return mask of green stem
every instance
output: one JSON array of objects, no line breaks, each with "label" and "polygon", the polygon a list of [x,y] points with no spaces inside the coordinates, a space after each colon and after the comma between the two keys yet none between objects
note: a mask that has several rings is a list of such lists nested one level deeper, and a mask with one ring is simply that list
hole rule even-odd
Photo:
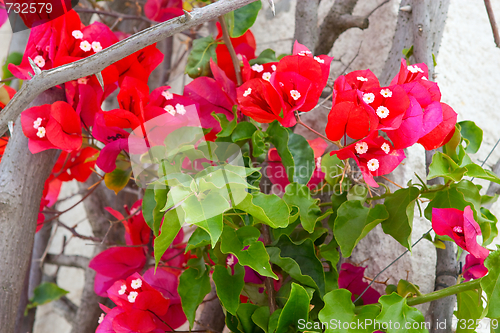
[{"label": "green stem", "polygon": [[325,203],[321,203],[320,202],[319,207],[329,206],[332,206],[332,202],[326,202]]},{"label": "green stem", "polygon": [[[446,297],[460,293],[465,291],[472,290],[480,288],[481,279],[477,279],[472,281],[458,284],[436,291],[430,293],[415,297],[409,298],[407,300],[407,305],[413,306],[429,302]],[[359,313],[363,306],[355,306],[355,313]],[[378,302],[376,306],[381,306]]]}]

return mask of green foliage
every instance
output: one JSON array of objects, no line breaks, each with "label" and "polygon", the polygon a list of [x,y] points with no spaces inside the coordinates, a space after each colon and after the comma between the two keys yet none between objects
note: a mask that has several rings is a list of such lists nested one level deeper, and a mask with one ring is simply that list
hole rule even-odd
[{"label": "green foliage", "polygon": [[127,185],[129,181],[132,174],[132,168],[123,167],[125,169],[118,167],[111,172],[104,175],[104,181],[107,188],[114,191],[116,195]]},{"label": "green foliage", "polygon": [[[13,77],[13,75],[8,68],[9,63],[10,64],[19,65],[21,64],[23,55],[21,53],[17,52],[11,52],[7,57],[3,66],[2,67],[2,80],[4,80]],[[10,86],[11,82],[12,81],[6,81],[5,84]]]},{"label": "green foliage", "polygon": [[402,245],[411,251],[411,235],[413,224],[414,211],[415,201],[420,193],[417,187],[410,186],[412,187],[398,190],[385,199],[384,205],[389,215],[387,219],[382,222],[382,228],[385,233],[390,235]]},{"label": "green foliage", "polygon": [[500,247],[498,245],[497,250],[491,253],[486,259],[484,263],[485,266],[488,270],[488,274],[481,279],[481,287],[486,294],[487,295],[488,305],[487,317],[494,319],[495,318],[500,318],[500,307],[496,305],[500,304]]},{"label": "green foliage", "polygon": [[[355,307],[351,300],[352,293],[345,289],[338,289],[332,291],[325,295],[324,299],[325,305],[319,313],[318,317],[321,322],[329,323],[328,327],[325,331],[325,333],[341,332],[363,332],[370,333],[375,330],[373,324],[376,317],[380,311],[379,307],[375,305],[364,306],[359,314],[355,315]],[[370,325],[358,325],[359,322],[364,323],[369,322],[373,323]],[[354,322],[354,326],[350,324]],[[345,327],[353,327],[348,329]]]},{"label": "green foliage", "polygon": [[296,206],[298,209],[301,222],[304,229],[311,233],[313,232],[316,223],[321,215],[321,211],[318,205],[318,199],[313,199],[310,192],[309,188],[305,185],[295,183],[291,183],[285,187],[285,193],[283,199],[288,205],[292,206]]},{"label": "green foliage", "polygon": [[[389,328],[386,333],[407,332],[427,332],[423,324],[425,319],[421,312],[417,309],[409,306],[406,303],[406,299],[393,292],[391,295],[385,295],[380,297],[379,302],[382,306],[381,312],[376,318],[383,326],[384,324]],[[396,328],[394,323],[399,323],[400,327]],[[390,325],[391,321],[393,325]]]},{"label": "green foliage", "polygon": [[460,127],[460,133],[466,144],[466,152],[472,154],[476,153],[479,149],[483,139],[483,132],[474,122],[470,121],[464,121],[457,123]]},{"label": "green foliage", "polygon": [[209,274],[209,270],[200,273],[196,268],[188,268],[183,272],[179,278],[178,292],[181,299],[182,308],[190,324],[190,328],[192,328],[194,323],[196,310],[203,300],[204,298],[211,290]]},{"label": "green foliage", "polygon": [[250,65],[259,64],[263,64],[273,62],[278,62],[278,60],[276,57],[275,51],[271,49],[266,49],[262,51],[258,57],[251,60],[249,62]]},{"label": "green foliage", "polygon": [[254,192],[251,194],[247,194],[244,200],[237,204],[236,208],[248,213],[261,222],[266,224],[274,228],[282,228],[294,221],[290,221],[290,213],[288,205],[280,198],[276,195],[268,195],[261,192]]},{"label": "green foliage", "polygon": [[50,282],[44,282],[36,287],[33,292],[34,292],[34,296],[30,300],[29,304],[26,307],[24,315],[26,316],[29,310],[38,306],[57,300],[63,296],[69,293],[69,292],[59,287],[55,284]]},{"label": "green foliage", "polygon": [[292,283],[290,295],[279,316],[277,330],[276,328],[276,333],[282,333],[287,332],[290,326],[296,327],[298,323],[298,319],[305,319],[307,322],[309,310],[309,303],[310,299],[308,293],[300,284]]},{"label": "green foliage", "polygon": [[362,238],[363,238],[377,225],[390,217],[385,206],[380,204],[371,209],[363,206],[361,201],[357,200],[345,201],[339,208],[337,212],[337,217],[335,220],[333,230],[334,235],[337,242],[340,246],[343,256],[348,257],[351,255],[352,251]]},{"label": "green foliage", "polygon": [[290,182],[296,182],[300,184],[307,184],[309,181],[315,168],[314,152],[305,138],[297,134],[293,133],[288,129],[281,126],[280,122],[275,121],[269,125],[267,132],[269,137],[268,139],[277,149],[278,153],[281,158]]},{"label": "green foliage", "polygon": [[185,72],[187,74],[192,78],[196,78],[202,76],[209,76],[211,72],[210,67],[210,58],[216,63],[217,58],[215,50],[217,46],[217,42],[213,39],[212,35],[207,37],[194,39],[192,48],[187,61]]},{"label": "green foliage", "polygon": [[[261,275],[270,277],[277,280],[278,278],[274,272],[273,272],[269,263],[269,256],[262,242],[258,241],[260,234],[259,230],[251,226],[246,226],[236,230],[229,227],[225,226],[221,238],[221,251],[226,254],[231,253],[237,257],[240,265],[248,266],[256,271]],[[245,250],[243,249],[247,246],[249,247]]]},{"label": "green foliage", "polygon": [[217,294],[222,304],[227,311],[236,316],[236,312],[240,303],[240,295],[244,286],[245,269],[238,263],[234,265],[234,274],[231,273],[231,269],[217,264],[214,268],[213,278],[216,288]]},{"label": "green foliage", "polygon": [[262,6],[261,0],[254,2],[249,4],[225,15],[228,25],[229,35],[233,38],[239,37],[243,35],[248,29],[252,27]]},{"label": "green foliage", "polygon": [[480,293],[476,290],[469,290],[457,294],[457,309],[454,313],[457,318],[457,326],[456,333],[470,333],[475,332],[475,328],[477,327],[478,319],[481,319],[483,311],[483,304]]},{"label": "green foliage", "polygon": [[170,245],[171,245],[181,228],[183,223],[183,216],[179,216],[177,210],[172,210],[165,213],[164,217],[164,221],[161,227],[161,231],[160,235],[155,238],[154,245],[155,264],[157,266],[161,258]]}]

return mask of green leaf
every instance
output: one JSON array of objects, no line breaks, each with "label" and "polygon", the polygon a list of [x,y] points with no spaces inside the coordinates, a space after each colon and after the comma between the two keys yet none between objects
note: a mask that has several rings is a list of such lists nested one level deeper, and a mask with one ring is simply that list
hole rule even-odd
[{"label": "green leaf", "polygon": [[218,114],[213,113],[214,118],[219,121],[220,125],[222,129],[217,135],[218,138],[229,137],[230,137],[237,126],[238,125],[237,121],[237,117],[235,117],[230,122],[227,118],[227,115],[223,114],[222,113]]},{"label": "green leaf", "polygon": [[142,204],[142,213],[145,221],[148,226],[153,230],[154,221],[153,212],[156,205],[156,202],[154,197],[155,195],[153,186],[149,186],[145,189]]},{"label": "green leaf", "polygon": [[290,326],[297,327],[298,323],[298,319],[302,319],[308,320],[309,308],[309,296],[307,292],[303,287],[296,283],[292,283],[290,296],[289,297],[279,316],[277,330],[276,328],[276,333],[282,333],[287,332]]},{"label": "green leaf", "polygon": [[153,231],[155,236],[159,236],[159,230],[162,220],[164,213],[160,211],[165,206],[167,199],[167,195],[168,191],[165,185],[159,184],[153,184],[148,186],[145,191],[142,203],[142,210],[145,221],[148,225]]},{"label": "green leaf", "polygon": [[[231,253],[235,255],[241,265],[248,266],[256,271],[261,275],[271,277],[277,280],[278,278],[271,268],[269,261],[269,256],[262,242],[258,241],[260,234],[259,230],[251,226],[246,226],[236,230],[225,226],[221,238],[221,251],[226,254]],[[245,251],[244,246],[249,246]]]},{"label": "green leaf", "polygon": [[[13,75],[8,68],[9,63],[10,64],[19,65],[22,61],[23,56],[21,53],[17,52],[11,52],[7,57],[3,66],[2,67],[2,80],[9,79],[7,78],[13,77]],[[11,82],[12,81],[6,81],[5,84],[10,86]]]},{"label": "green leaf", "polygon": [[300,135],[296,134],[281,126],[280,122],[274,121],[268,128],[267,132],[270,141],[277,149],[278,153],[281,158],[290,182],[296,182],[300,184],[307,184],[309,181],[315,168],[314,153],[306,139]]},{"label": "green leaf", "polygon": [[[297,244],[291,241],[287,235],[281,235],[280,239],[273,245],[282,252],[278,254],[283,258],[291,258],[297,263],[300,268],[300,271],[310,276],[314,281],[319,291],[320,296],[323,296],[325,292],[325,273],[321,262],[317,256],[315,247],[311,239],[307,239]],[[288,265],[291,262],[287,261]],[[278,263],[277,259],[276,263]]]},{"label": "green leaf", "polygon": [[157,266],[161,258],[165,252],[171,244],[177,235],[181,228],[183,223],[183,218],[178,216],[178,214],[182,214],[182,211],[175,209],[177,210],[172,210],[165,213],[160,235],[155,238],[154,243],[154,247],[155,265]]},{"label": "green leaf", "polygon": [[250,65],[259,64],[263,64],[273,62],[277,62],[279,61],[276,57],[275,51],[271,49],[266,49],[262,51],[258,57],[251,60],[249,62]]},{"label": "green leaf", "polygon": [[473,121],[462,121],[457,124],[460,125],[461,130],[460,132],[462,136],[466,141],[467,145],[466,150],[467,153],[472,154],[476,153],[479,149],[481,145],[483,138],[483,133],[482,129],[477,126]]},{"label": "green leaf", "polygon": [[266,133],[259,130],[256,130],[252,135],[252,140],[253,150],[252,154],[254,157],[258,157],[264,153],[266,149],[266,145],[263,139],[267,136]]},{"label": "green leaf", "polygon": [[197,269],[189,268],[183,272],[179,278],[178,292],[181,299],[182,308],[190,324],[190,328],[192,328],[195,320],[196,310],[203,300],[206,295],[211,292],[209,270],[207,270],[198,278],[199,273]]},{"label": "green leaf", "polygon": [[206,231],[201,228],[196,228],[196,229],[191,236],[188,241],[187,244],[185,251],[186,252],[193,250],[197,248],[206,246],[211,244],[211,240],[210,236]]},{"label": "green leaf", "polygon": [[252,123],[248,122],[239,122],[231,135],[231,140],[234,142],[251,139],[253,135],[257,130],[257,128]]},{"label": "green leaf", "polygon": [[[411,307],[406,304],[406,299],[393,292],[391,295],[385,295],[380,297],[379,302],[382,306],[381,313],[377,316],[376,320],[381,323],[383,328],[387,327],[387,333],[412,332],[427,332],[424,325],[425,318],[418,309]],[[395,328],[395,323],[399,323],[399,327]]]},{"label": "green leaf", "polygon": [[432,161],[429,167],[429,173],[427,177],[428,180],[438,177],[443,177],[457,182],[461,180],[467,171],[467,169],[458,165],[451,157],[440,152],[436,152],[432,157]]},{"label": "green leaf", "polygon": [[336,185],[340,181],[344,166],[344,162],[335,155],[325,154],[321,160],[321,171],[325,173],[325,181],[332,185],[332,186]]},{"label": "green leaf", "polygon": [[245,270],[240,264],[236,263],[234,267],[234,274],[231,274],[231,269],[217,264],[214,268],[213,278],[217,291],[217,295],[225,309],[235,316],[240,302],[240,295],[245,284],[244,280]]},{"label": "green leaf", "polygon": [[269,321],[270,317],[270,311],[268,306],[263,306],[261,307],[260,307],[253,313],[251,319],[252,317],[253,322],[259,327],[266,333],[268,332]]},{"label": "green leaf", "polygon": [[388,212],[389,216],[386,220],[382,222],[382,228],[385,233],[390,235],[402,245],[411,251],[411,235],[413,223],[415,200],[418,198],[419,192],[418,188],[412,186],[408,188],[399,190],[390,195],[385,201],[384,204]]},{"label": "green leaf", "polygon": [[288,205],[295,206],[298,208],[300,218],[303,228],[310,233],[313,233],[316,222],[321,215],[321,211],[318,205],[319,199],[312,199],[309,188],[305,185],[300,184],[296,183],[291,183],[285,187],[285,193],[283,199]]},{"label": "green leaf", "polygon": [[202,76],[208,76],[211,74],[210,65],[210,58],[215,62],[217,61],[217,56],[215,51],[217,46],[217,42],[213,39],[212,35],[207,37],[194,39],[192,48],[187,61],[185,72],[187,74],[193,79]]},{"label": "green leaf", "polygon": [[104,176],[104,181],[107,188],[114,191],[116,195],[127,185],[129,181],[132,174],[132,168],[130,168],[123,170],[117,167],[110,173],[106,173]]},{"label": "green leaf", "polygon": [[290,217],[290,213],[288,205],[280,198],[276,194],[268,195],[261,192],[254,192],[251,194],[247,194],[245,199],[238,203],[235,208],[236,208],[248,213],[262,222],[274,228],[284,228],[292,221],[289,221]]},{"label": "green leaf", "polygon": [[[377,305],[371,305],[363,306],[361,311],[357,316],[354,311],[355,307],[351,300],[352,294],[346,289],[338,289],[330,292],[324,296],[325,305],[318,315],[319,321],[329,323],[328,327],[325,331],[325,333],[341,332],[363,332],[370,333],[375,331],[373,324],[375,317],[379,314],[380,310]],[[371,322],[371,325],[366,325],[367,322]],[[351,329],[346,327],[350,326],[354,327]],[[355,325],[351,325],[351,323],[355,323]]]},{"label": "green leaf", "polygon": [[487,296],[488,304],[488,310],[487,317],[494,319],[496,318],[500,318],[500,307],[496,305],[500,304],[500,248],[497,244],[497,250],[491,253],[486,259],[484,263],[485,266],[488,270],[488,274],[481,279],[481,287]]},{"label": "green leaf", "polygon": [[412,44],[410,47],[411,48],[403,48],[402,52],[405,58],[408,59],[413,55],[414,48]]},{"label": "green leaf", "polygon": [[347,257],[351,256],[352,251],[362,238],[363,238],[377,225],[388,218],[390,218],[385,206],[380,204],[371,209],[363,206],[361,201],[355,200],[344,202],[337,211],[337,217],[334,223],[333,233],[337,242],[340,246],[343,256]]},{"label": "green leaf", "polygon": [[40,305],[42,305],[58,299],[65,295],[69,293],[69,292],[57,286],[56,284],[48,282],[44,282],[36,287],[34,290],[34,296],[30,300],[30,302],[27,306],[25,310],[25,316],[27,315],[27,311]]},{"label": "green leaf", "polygon": [[249,4],[234,11],[234,27],[230,35],[234,38],[242,36],[248,29],[252,27],[262,6],[261,2],[260,0]]},{"label": "green leaf", "polygon": [[457,326],[456,333],[471,333],[475,331],[477,320],[481,318],[483,311],[483,305],[481,297],[477,290],[469,290],[457,294],[457,309],[454,313],[457,318]]}]

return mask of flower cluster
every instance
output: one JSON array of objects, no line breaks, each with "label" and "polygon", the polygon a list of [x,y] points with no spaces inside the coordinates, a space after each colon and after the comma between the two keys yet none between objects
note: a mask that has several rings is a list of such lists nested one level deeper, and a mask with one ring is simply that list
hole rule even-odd
[{"label": "flower cluster", "polygon": [[[329,139],[336,141],[349,137],[357,141],[334,153],[341,159],[353,158],[359,167],[367,184],[374,187],[378,186],[373,177],[387,174],[393,171],[405,157],[403,149],[419,143],[427,150],[435,149],[447,143],[454,132],[457,115],[449,106],[441,102],[441,95],[437,84],[428,80],[428,70],[426,64],[407,65],[403,58],[399,72],[388,87],[381,87],[377,78],[370,70],[355,71],[337,78],[334,84],[333,103],[328,119],[326,134]],[[380,132],[384,133],[389,140],[385,139]]]}]

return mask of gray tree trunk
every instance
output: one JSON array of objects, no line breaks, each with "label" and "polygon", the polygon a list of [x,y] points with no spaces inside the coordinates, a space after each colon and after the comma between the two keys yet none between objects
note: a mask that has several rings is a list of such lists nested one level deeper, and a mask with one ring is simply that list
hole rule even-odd
[{"label": "gray tree trunk", "polygon": [[314,51],[318,38],[318,12],[319,0],[309,0],[305,1],[297,1],[296,7],[295,18],[295,28],[294,39],[307,47],[311,50]]},{"label": "gray tree trunk", "polygon": [[[49,150],[33,155],[28,149],[28,140],[23,134],[19,117],[0,164],[0,258],[2,258],[0,273],[0,314],[1,332],[9,333],[14,331],[16,316],[26,274],[29,266],[32,251],[37,220],[44,184],[51,171],[56,159],[57,150]],[[64,98],[64,92],[60,89],[53,88],[41,94],[32,102],[31,106],[53,103]]]}]

